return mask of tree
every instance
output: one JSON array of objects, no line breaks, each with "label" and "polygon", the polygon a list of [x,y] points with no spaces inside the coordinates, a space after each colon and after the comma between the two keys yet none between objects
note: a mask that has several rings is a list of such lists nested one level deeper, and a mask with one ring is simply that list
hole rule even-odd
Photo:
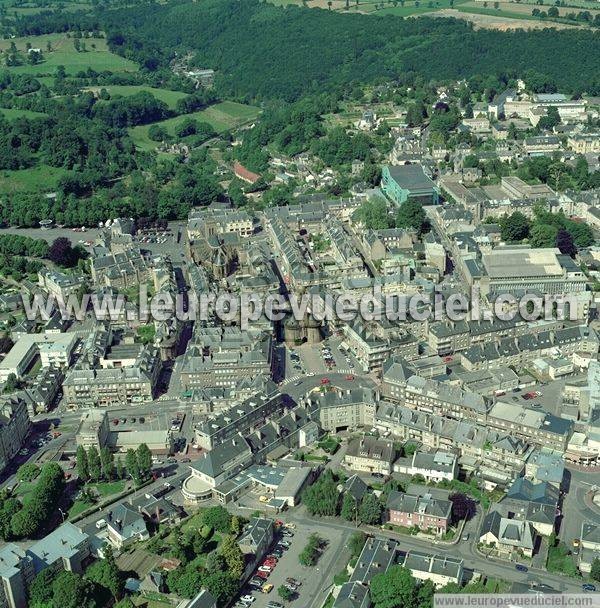
[{"label": "tree", "polygon": [[385,573],[375,575],[372,579],[370,589],[372,602],[376,608],[396,608],[397,606],[410,607],[415,605],[414,598],[416,588],[416,584],[409,570],[401,566],[391,566]]},{"label": "tree", "polygon": [[556,237],[556,245],[562,254],[568,255],[572,257],[576,257],[577,249],[573,241],[573,238],[569,232],[563,228],[558,230]]},{"label": "tree", "polygon": [[359,511],[359,516],[362,522],[370,525],[379,524],[381,520],[382,509],[382,505],[381,503],[374,494],[368,493],[363,497]]},{"label": "tree", "polygon": [[224,556],[217,551],[213,551],[207,555],[205,562],[205,567],[208,573],[212,573],[226,570],[226,562]]},{"label": "tree", "polygon": [[530,234],[530,243],[533,247],[540,248],[553,247],[555,246],[558,230],[556,226],[544,224],[535,224],[532,228]]},{"label": "tree", "polygon": [[412,199],[408,199],[400,205],[396,217],[396,227],[401,228],[410,228],[414,229],[420,234],[425,231],[427,224],[426,215],[422,205],[417,201]]},{"label": "tree", "polygon": [[125,469],[122,460],[120,456],[118,456],[116,460],[115,467],[115,475],[117,479],[121,479],[124,477]]},{"label": "tree", "polygon": [[216,598],[219,605],[225,605],[231,597],[237,592],[239,584],[239,580],[232,577],[230,573],[226,572],[216,572],[204,578],[203,584],[214,597]]},{"label": "tree", "polygon": [[135,483],[139,483],[142,479],[135,450],[131,448],[127,450],[125,458],[125,468],[127,475],[131,476]]},{"label": "tree", "polygon": [[51,568],[49,569],[45,569],[39,572],[32,581],[28,591],[30,605],[35,606],[42,606],[51,605],[53,593],[52,588],[52,584],[54,577],[54,573]]},{"label": "tree", "polygon": [[300,565],[307,566],[315,566],[320,555],[320,550],[324,541],[316,533],[312,533],[306,545],[299,555],[298,557]]},{"label": "tree", "polygon": [[372,197],[362,203],[352,216],[352,220],[363,223],[365,228],[375,230],[388,228],[391,226],[391,222],[387,207],[386,201],[381,197]]},{"label": "tree", "polygon": [[17,377],[14,373],[10,373],[4,385],[3,392],[8,394],[13,392],[18,389],[19,383]]},{"label": "tree", "polygon": [[148,447],[144,442],[138,446],[136,452],[137,464],[141,477],[145,479],[149,477],[152,469],[152,454]]},{"label": "tree", "polygon": [[343,497],[341,511],[341,517],[348,521],[356,522],[358,515],[358,509],[357,500],[348,492],[346,492]]},{"label": "tree", "polygon": [[290,589],[284,585],[282,585],[278,587],[277,592],[279,596],[280,597],[285,601],[290,601],[292,600],[294,596],[294,592]]},{"label": "tree", "polygon": [[223,506],[215,506],[207,509],[202,516],[202,524],[223,533],[228,533],[231,528],[231,515]]},{"label": "tree", "polygon": [[231,532],[234,536],[238,536],[240,534],[242,526],[241,525],[240,519],[238,516],[234,515],[231,519]]},{"label": "tree", "polygon": [[17,472],[16,476],[19,481],[23,481],[28,482],[33,480],[39,475],[40,471],[39,467],[34,463],[27,463],[20,466]]},{"label": "tree", "polygon": [[592,561],[590,573],[590,577],[594,580],[600,582],[600,558],[597,557]]},{"label": "tree", "polygon": [[365,544],[367,539],[366,535],[362,532],[354,532],[351,537],[348,544],[352,557],[358,557],[360,554]]},{"label": "tree", "polygon": [[508,242],[518,242],[524,240],[529,235],[530,225],[529,219],[520,212],[517,211],[504,218],[500,222],[502,239]]},{"label": "tree", "polygon": [[462,520],[468,521],[473,518],[476,512],[476,505],[473,499],[462,493],[454,493],[449,496],[449,499],[452,504],[451,513],[452,522],[457,523]]},{"label": "tree", "polygon": [[125,582],[124,574],[118,567],[115,560],[111,545],[107,544],[104,550],[104,559],[95,562],[86,572],[86,577],[109,591],[114,599],[118,599],[123,595]]},{"label": "tree", "polygon": [[244,570],[245,564],[244,556],[238,544],[233,536],[227,535],[223,540],[219,548],[219,552],[224,558],[227,564],[229,571],[233,577],[237,579],[241,578]]},{"label": "tree", "polygon": [[52,584],[52,591],[53,597],[52,602],[54,606],[65,608],[96,608],[97,604],[94,598],[94,586],[92,582],[85,579],[79,575],[69,571],[63,571],[56,576]]},{"label": "tree", "polygon": [[338,511],[340,495],[337,489],[337,484],[333,477],[332,472],[328,470],[320,475],[318,480],[306,489],[303,494],[303,501],[310,515],[331,516],[337,515]]},{"label": "tree", "polygon": [[49,249],[48,254],[48,258],[55,264],[65,267],[71,267],[77,262],[78,256],[76,250],[72,247],[70,239],[64,237],[60,237],[55,239]]},{"label": "tree", "polygon": [[101,479],[102,471],[100,456],[96,447],[92,445],[88,450],[87,455],[88,466],[90,479],[95,482],[97,482]]},{"label": "tree", "polygon": [[114,467],[114,459],[113,455],[111,451],[108,447],[103,447],[100,451],[100,457],[102,473],[106,480],[110,480],[112,479]]}]

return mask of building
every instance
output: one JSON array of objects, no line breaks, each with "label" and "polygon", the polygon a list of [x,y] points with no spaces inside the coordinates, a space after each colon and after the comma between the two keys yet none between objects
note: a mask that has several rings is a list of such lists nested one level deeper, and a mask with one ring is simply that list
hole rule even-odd
[{"label": "building", "polygon": [[274,525],[271,519],[259,517],[253,517],[245,527],[238,541],[239,548],[245,553],[252,553],[255,557],[255,561],[260,560],[265,554],[273,541],[274,535]]},{"label": "building", "polygon": [[439,190],[433,181],[426,174],[421,165],[399,165],[395,166],[383,166],[382,173],[381,189],[388,198],[398,206],[409,199],[418,201],[426,205],[437,204],[439,201]]},{"label": "building", "polygon": [[286,502],[287,505],[291,507],[298,505],[302,492],[310,483],[315,473],[311,467],[294,468],[289,469],[281,482],[275,492],[275,497]]},{"label": "building", "polygon": [[416,475],[420,475],[428,482],[433,482],[437,483],[443,480],[451,481],[457,478],[458,470],[458,460],[456,455],[450,452],[438,450],[432,453],[422,452],[415,452],[412,457],[397,460],[394,464],[394,471],[412,476]]},{"label": "building", "polygon": [[349,581],[342,585],[332,608],[370,608],[371,603],[369,596],[369,590],[367,586],[357,581]]},{"label": "building", "polygon": [[198,328],[189,344],[182,363],[180,375],[183,391],[215,387],[233,387],[246,378],[254,378],[260,374],[270,378],[272,361],[272,339],[270,333],[258,331],[242,331],[236,327],[217,327],[213,328]]},{"label": "building", "polygon": [[121,503],[108,512],[106,519],[107,525],[108,540],[113,546],[119,550],[135,542],[149,539],[149,535],[144,518],[140,512],[130,506],[126,503]]},{"label": "building", "polygon": [[108,414],[105,410],[90,409],[83,414],[81,418],[76,436],[76,442],[78,446],[83,446],[86,450],[93,446],[99,450],[107,445],[110,432]]},{"label": "building", "polygon": [[452,503],[446,500],[434,499],[431,494],[419,495],[393,491],[389,494],[386,507],[388,521],[392,524],[410,528],[414,526],[425,532],[429,531],[439,535],[446,533],[450,522]]},{"label": "building", "polygon": [[188,602],[185,602],[185,605],[179,604],[180,608],[217,608],[217,601],[215,597],[206,589],[202,589],[193,599]]},{"label": "building", "polygon": [[402,565],[409,570],[414,578],[422,581],[431,580],[437,589],[451,583],[462,585],[464,577],[464,563],[462,559],[451,557],[452,556],[431,554],[421,551],[407,551]]},{"label": "building", "polygon": [[535,530],[531,523],[524,520],[518,520],[502,517],[498,511],[491,511],[486,516],[483,522],[480,534],[479,542],[496,549],[500,555],[518,557],[519,553],[532,558],[535,547],[536,537]]},{"label": "building", "polygon": [[69,333],[45,334],[26,334],[20,337],[5,357],[0,363],[0,382],[5,382],[10,375],[14,375],[18,380],[23,379],[29,369],[39,354],[42,358],[42,366],[54,365],[63,367],[69,365],[77,340],[76,334]]},{"label": "building", "polygon": [[352,470],[385,475],[390,475],[395,457],[395,451],[393,442],[388,440],[381,439],[371,436],[364,436],[361,438],[353,439],[348,445],[344,460],[347,466]]},{"label": "building", "polygon": [[235,405],[222,412],[199,423],[195,428],[195,440],[197,445],[204,449],[210,450],[224,441],[240,433],[244,434],[265,424],[268,419],[280,416],[294,405],[285,395],[277,394],[269,396],[263,393],[259,393],[247,399],[239,405]]},{"label": "building", "polygon": [[301,402],[311,409],[318,409],[320,423],[323,430],[333,432],[348,429],[356,429],[363,426],[372,426],[374,420],[376,395],[373,390],[366,388],[358,388],[345,391],[330,391],[309,395]]},{"label": "building", "polygon": [[356,563],[354,570],[350,578],[350,582],[357,582],[368,586],[374,576],[378,574],[385,573],[396,561],[399,544],[395,541],[391,539],[379,538],[370,536],[367,540]]},{"label": "building", "polygon": [[124,353],[115,351],[116,359],[109,354],[97,359],[91,363],[85,358],[67,373],[63,384],[64,398],[68,408],[101,407],[140,403],[150,401],[154,398],[158,379],[162,365],[159,350],[152,345],[141,348],[131,349],[131,358],[122,358]]},{"label": "building", "polygon": [[4,608],[27,608],[27,588],[35,576],[35,572],[31,558],[26,553],[26,552],[15,544],[9,543],[0,548],[0,605]]},{"label": "building", "polygon": [[71,294],[75,294],[84,284],[84,280],[83,276],[73,275],[69,275],[50,269],[44,269],[38,272],[38,284],[42,287],[48,290],[49,293],[60,299],[66,301]]},{"label": "building", "polygon": [[525,293],[537,293],[553,295],[571,293],[585,290],[586,278],[583,272],[569,256],[564,255],[556,248],[549,248],[531,249],[520,247],[507,247],[497,248],[488,253],[482,254],[482,262],[486,273],[480,280],[481,293],[485,295],[490,294],[506,294],[521,295]]},{"label": "building", "polygon": [[23,395],[17,393],[4,400],[0,405],[0,472],[3,471],[13,458],[17,455],[23,444],[31,429],[31,421],[29,417],[28,402]]},{"label": "building", "polygon": [[189,240],[193,241],[200,238],[206,238],[215,235],[230,233],[235,233],[243,237],[251,236],[253,232],[253,222],[251,217],[247,212],[243,210],[215,207],[210,207],[206,208],[195,208],[191,210],[188,218],[187,231]]},{"label": "building", "polygon": [[600,526],[594,523],[588,522],[583,522],[581,528],[580,541],[581,547],[579,557],[579,568],[582,573],[589,574],[594,559],[600,559]]},{"label": "building", "polygon": [[252,462],[252,452],[246,440],[240,434],[222,442],[211,450],[203,453],[200,458],[190,464],[191,477],[196,478],[213,488],[223,482],[235,476]]}]

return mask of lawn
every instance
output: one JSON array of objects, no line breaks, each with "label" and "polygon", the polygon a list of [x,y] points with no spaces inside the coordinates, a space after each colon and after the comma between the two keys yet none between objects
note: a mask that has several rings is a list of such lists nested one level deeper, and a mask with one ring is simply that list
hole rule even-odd
[{"label": "lawn", "polygon": [[90,507],[94,506],[94,503],[84,501],[80,500],[76,500],[69,509],[68,514],[68,518],[72,518],[78,515]]},{"label": "lawn", "polygon": [[112,482],[104,482],[88,484],[87,488],[88,487],[97,491],[99,495],[103,498],[111,495],[120,493],[124,491],[125,487],[125,480],[120,480]]},{"label": "lawn", "polygon": [[12,108],[0,108],[0,112],[3,116],[9,120],[12,120],[23,117],[28,119],[39,118],[47,116],[47,115],[41,112],[37,112],[29,110]]},{"label": "lawn", "polygon": [[[240,125],[255,118],[259,111],[256,107],[229,101],[225,101],[209,107],[201,111],[172,118],[153,124],[160,124],[169,134],[173,135],[178,125],[189,118],[208,123],[219,133]],[[152,150],[156,148],[157,144],[148,138],[148,131],[151,125],[144,125],[130,129],[130,135],[135,144],[141,149]]]},{"label": "lawn", "polygon": [[398,5],[378,10],[375,14],[382,15],[408,16],[432,12],[441,9],[455,7],[463,3],[459,0],[435,0],[431,1],[417,0],[413,2],[405,2],[404,6]]},{"label": "lawn", "polygon": [[6,194],[19,191],[51,191],[56,188],[58,181],[66,172],[64,169],[51,167],[46,165],[41,165],[30,168],[19,170],[4,170],[0,171],[0,194]]},{"label": "lawn", "polygon": [[95,93],[99,91],[103,88],[107,90],[111,97],[118,96],[122,96],[127,97],[143,91],[151,93],[155,97],[168,105],[170,109],[174,109],[178,100],[188,96],[182,92],[163,89],[159,89],[147,86],[135,85],[108,85],[104,87],[90,87],[86,89]]},{"label": "lawn", "polygon": [[569,550],[562,542],[557,545],[549,548],[548,553],[547,564],[546,564],[548,572],[555,573],[561,573],[573,577],[580,577],[580,575],[576,565],[574,559]]},{"label": "lawn", "polygon": [[[23,65],[7,68],[11,71],[36,75],[53,75],[56,71],[57,66],[63,65],[67,73],[73,75],[82,70],[89,68],[99,71],[109,70],[114,72],[137,71],[138,67],[135,63],[112,53],[108,50],[105,39],[83,39],[87,50],[83,52],[77,52],[74,47],[74,39],[67,38],[66,34],[48,34],[37,36],[12,39],[19,51],[24,51],[28,42],[32,48],[40,48],[44,56],[44,61],[36,65],[30,65],[24,62]],[[10,46],[10,40],[0,40],[0,49],[4,50]],[[49,42],[52,50],[46,50]]]}]

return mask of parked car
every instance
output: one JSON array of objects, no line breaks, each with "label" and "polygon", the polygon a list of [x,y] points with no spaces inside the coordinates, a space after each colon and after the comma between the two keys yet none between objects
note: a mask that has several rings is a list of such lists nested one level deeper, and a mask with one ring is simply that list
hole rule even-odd
[{"label": "parked car", "polygon": [[274,586],[270,583],[266,583],[262,588],[262,592],[267,594],[271,592]]},{"label": "parked car", "polygon": [[265,580],[269,577],[270,573],[271,572],[257,571],[256,576],[260,577],[261,579],[265,579]]},{"label": "parked car", "polygon": [[582,585],[582,589],[585,591],[591,592],[595,592],[596,590],[596,586],[592,584],[588,583]]},{"label": "parked car", "polygon": [[528,572],[528,568],[525,566],[521,564],[516,564],[515,567],[518,571],[523,572]]},{"label": "parked car", "polygon": [[243,603],[247,603],[249,604],[253,603],[256,599],[254,596],[250,595],[245,595],[240,598],[240,599]]},{"label": "parked car", "polygon": [[265,572],[270,573],[273,569],[272,567],[263,565],[258,567],[258,571],[261,572]]}]

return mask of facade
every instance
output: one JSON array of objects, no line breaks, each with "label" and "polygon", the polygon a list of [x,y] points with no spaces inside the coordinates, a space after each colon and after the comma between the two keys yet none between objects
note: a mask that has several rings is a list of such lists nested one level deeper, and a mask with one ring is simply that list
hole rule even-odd
[{"label": "facade", "polygon": [[415,452],[412,457],[398,460],[394,465],[394,471],[412,476],[416,475],[420,475],[428,482],[433,482],[437,483],[444,480],[451,481],[457,478],[458,470],[458,460],[456,455],[450,452],[438,450],[433,453],[419,452]]},{"label": "facade", "polygon": [[28,403],[22,395],[16,394],[7,399],[0,404],[0,472],[3,471],[13,458],[17,455],[23,444],[31,429],[31,421],[29,417]]},{"label": "facade", "polygon": [[386,507],[388,521],[392,524],[410,528],[414,526],[423,531],[430,531],[438,535],[442,535],[447,531],[450,521],[452,505],[450,501],[435,499],[430,494],[418,495],[392,491],[389,495]]},{"label": "facade", "polygon": [[422,581],[431,580],[437,589],[451,583],[462,585],[464,577],[464,567],[463,560],[449,556],[432,554],[420,551],[411,551],[407,552],[402,565],[409,570],[414,578]]},{"label": "facade", "polygon": [[381,189],[388,198],[397,205],[400,205],[409,199],[418,201],[426,205],[437,204],[439,201],[439,191],[436,185],[425,173],[424,169],[419,165],[399,165],[395,166],[383,166],[382,173]]},{"label": "facade", "polygon": [[345,464],[352,470],[385,475],[390,475],[392,470],[392,465],[395,459],[395,451],[393,442],[388,440],[380,439],[370,436],[363,436],[365,437],[355,439],[349,442],[346,453],[344,457]]}]

